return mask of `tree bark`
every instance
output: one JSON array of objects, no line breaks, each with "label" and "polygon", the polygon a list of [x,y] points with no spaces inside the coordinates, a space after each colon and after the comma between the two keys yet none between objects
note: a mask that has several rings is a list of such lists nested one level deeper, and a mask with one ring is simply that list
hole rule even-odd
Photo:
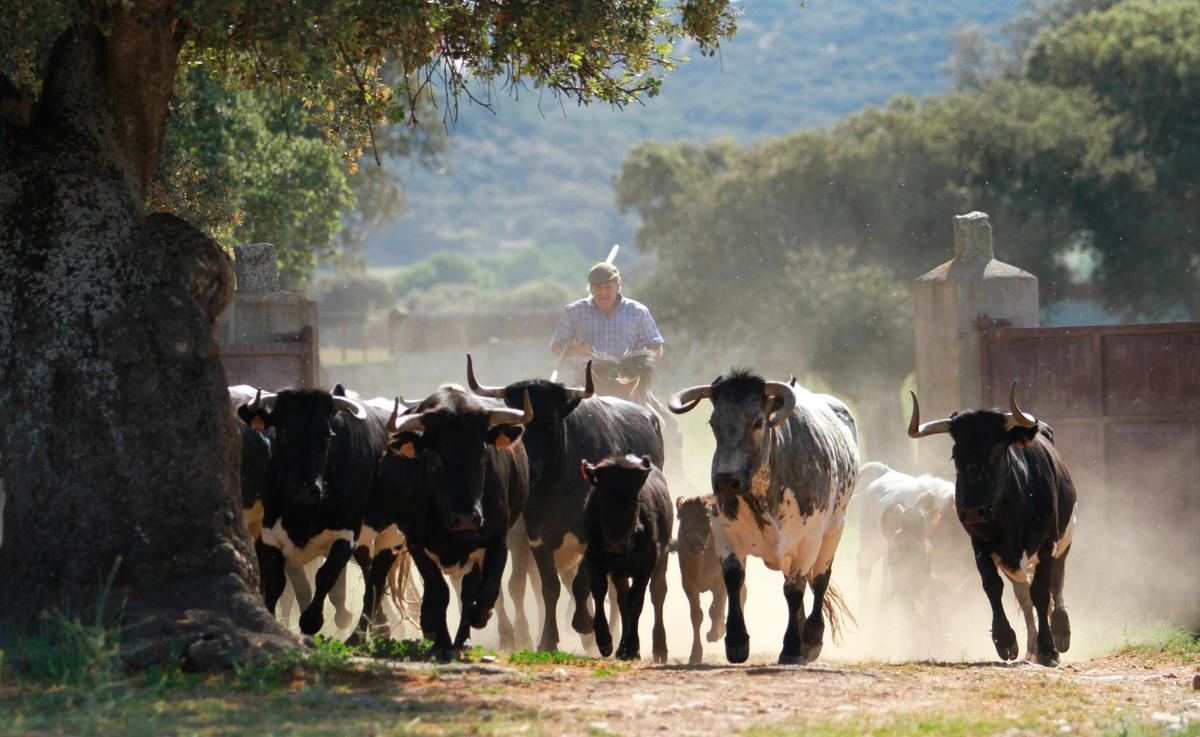
[{"label": "tree bark", "polygon": [[[177,217],[144,214],[142,202],[163,134],[180,42],[164,7],[138,2],[131,17],[118,4],[104,34],[88,28],[69,30],[54,51],[32,125],[17,132],[0,156],[0,450],[7,494],[0,557],[0,632],[18,635],[38,626],[38,613],[55,610],[84,615],[103,603],[107,623],[139,623],[123,631],[134,665],[181,655],[188,667],[217,668],[261,652],[299,644],[269,616],[257,591],[257,567],[239,505],[238,446],[212,322],[232,296],[232,274],[228,258],[211,239]],[[114,584],[106,597],[103,584],[115,570]]]}]

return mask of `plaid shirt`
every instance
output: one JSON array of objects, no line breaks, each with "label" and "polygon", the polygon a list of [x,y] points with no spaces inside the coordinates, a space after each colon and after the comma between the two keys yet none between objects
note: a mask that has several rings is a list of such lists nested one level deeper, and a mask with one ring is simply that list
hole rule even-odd
[{"label": "plaid shirt", "polygon": [[[593,298],[589,296],[566,305],[557,325],[553,341],[566,343],[574,338],[579,338],[591,345],[594,351],[612,356],[620,356],[629,350],[663,344],[664,340],[647,307],[622,295],[612,316],[608,317],[596,306]],[[583,362],[577,362],[576,374],[582,377]]]}]

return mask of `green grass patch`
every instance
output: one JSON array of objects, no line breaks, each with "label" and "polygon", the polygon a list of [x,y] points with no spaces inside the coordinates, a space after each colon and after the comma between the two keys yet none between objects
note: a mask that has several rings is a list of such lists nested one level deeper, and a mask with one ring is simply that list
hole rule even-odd
[{"label": "green grass patch", "polygon": [[364,643],[356,646],[352,649],[355,655],[372,658],[398,660],[408,662],[419,662],[432,660],[433,642],[429,640],[418,640],[414,639],[398,640],[383,638],[370,638]]},{"label": "green grass patch", "polygon": [[1118,656],[1133,656],[1188,664],[1200,661],[1200,636],[1196,633],[1190,633],[1169,624],[1160,624],[1151,626],[1126,636],[1124,644],[1112,654]]},{"label": "green grass patch", "polygon": [[599,661],[593,658],[560,651],[548,652],[524,650],[507,655],[507,663],[514,665],[576,665],[581,666],[594,665]]}]

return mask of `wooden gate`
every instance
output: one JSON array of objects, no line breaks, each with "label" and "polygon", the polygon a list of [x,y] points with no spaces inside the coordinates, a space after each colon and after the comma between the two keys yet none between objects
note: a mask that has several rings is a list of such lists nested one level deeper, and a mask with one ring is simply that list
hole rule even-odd
[{"label": "wooden gate", "polygon": [[[1196,616],[1200,586],[1200,322],[1042,328],[1006,328],[981,319],[982,387],[985,406],[1006,407],[1010,383],[1017,380],[1020,406],[1049,423],[1079,490],[1081,531],[1089,519],[1096,530],[1129,530],[1130,539],[1110,539],[1106,551],[1140,545],[1150,560],[1161,559],[1161,570],[1179,570],[1179,553],[1190,558],[1190,580],[1161,581],[1164,587],[1176,587],[1191,600],[1191,612],[1178,610],[1183,617]],[[1154,579],[1154,570],[1143,574]]]},{"label": "wooden gate", "polygon": [[229,385],[245,384],[274,391],[284,388],[312,388],[317,386],[317,348],[312,327],[306,325],[293,340],[279,340],[275,342],[255,344],[240,344],[224,343],[220,344],[221,359]]}]

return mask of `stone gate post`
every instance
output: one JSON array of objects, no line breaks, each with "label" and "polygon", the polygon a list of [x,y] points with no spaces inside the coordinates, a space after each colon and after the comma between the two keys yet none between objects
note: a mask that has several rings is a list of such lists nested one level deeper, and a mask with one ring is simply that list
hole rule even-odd
[{"label": "stone gate post", "polygon": [[[955,257],[916,279],[914,287],[917,391],[924,420],[944,417],[956,410],[981,408],[982,393],[980,317],[1021,327],[1036,327],[1039,323],[1038,281],[1036,277],[1014,266],[995,260],[988,214],[977,211],[953,217]],[[925,438],[918,444],[919,462],[923,468],[951,474],[949,458],[951,444],[947,437]]]}]

